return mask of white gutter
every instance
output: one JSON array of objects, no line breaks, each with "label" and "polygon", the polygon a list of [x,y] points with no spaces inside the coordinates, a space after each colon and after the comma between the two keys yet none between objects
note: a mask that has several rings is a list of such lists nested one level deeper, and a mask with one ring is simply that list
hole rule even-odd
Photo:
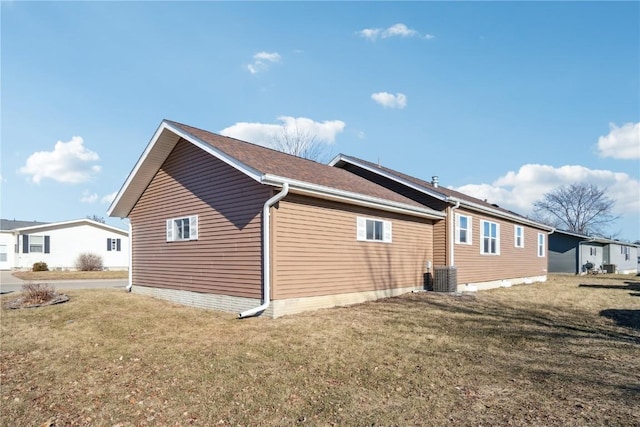
[{"label": "white gutter", "polygon": [[449,197],[447,200],[451,203],[460,203],[465,206],[484,212],[489,213],[496,216],[508,218],[516,222],[535,227],[541,229],[545,229],[550,232],[554,227],[547,226],[517,215],[510,214],[506,212],[493,209],[468,201],[459,199],[455,197]]},{"label": "white gutter", "polygon": [[344,203],[364,206],[391,212],[432,219],[440,219],[445,217],[445,214],[428,208],[420,207],[361,194],[291,179],[269,174],[266,174],[261,182],[267,185],[280,186],[284,181],[290,184],[293,193],[309,195],[318,198],[337,201]]},{"label": "white gutter", "polygon": [[460,207],[460,201],[457,201],[455,205],[451,207],[451,218],[449,222],[450,231],[449,246],[449,261],[448,266],[455,266],[455,249],[454,251],[455,245],[455,215],[454,211]]},{"label": "white gutter", "polygon": [[243,318],[251,316],[263,311],[269,306],[270,302],[270,216],[270,208],[276,203],[285,197],[289,191],[289,183],[283,182],[281,191],[266,201],[263,207],[263,302],[261,305],[243,312],[239,313],[239,318]]}]

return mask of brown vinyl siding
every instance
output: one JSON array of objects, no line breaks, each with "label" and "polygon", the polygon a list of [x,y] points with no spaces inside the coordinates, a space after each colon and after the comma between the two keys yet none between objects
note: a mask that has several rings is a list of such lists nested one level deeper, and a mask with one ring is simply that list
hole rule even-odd
[{"label": "brown vinyl siding", "polygon": [[434,255],[433,266],[446,266],[448,254],[447,253],[447,236],[448,232],[447,225],[447,221],[443,219],[434,223],[434,236],[433,240],[434,244]]},{"label": "brown vinyl siding", "polygon": [[[273,212],[273,299],[282,299],[336,294],[415,286],[422,286],[426,261],[433,259],[433,228],[431,220],[416,218],[294,195],[288,195]],[[357,216],[392,221],[392,243],[356,241],[356,220]]]},{"label": "brown vinyl siding", "polygon": [[[458,209],[456,213],[472,217],[472,245],[455,244],[455,257],[454,262],[457,268],[457,274],[458,284],[485,282],[489,281],[547,275],[547,256],[537,257],[537,245],[538,233],[543,233],[545,237],[545,249],[549,248],[547,232],[524,225],[522,225],[524,232],[524,248],[516,248],[514,244],[514,223],[475,212]],[[481,254],[481,220],[491,221],[500,225],[500,255],[489,255]]]},{"label": "brown vinyl siding", "polygon": [[[262,290],[261,227],[262,205],[272,194],[272,188],[258,183],[242,173],[189,143],[180,140],[174,149],[142,195],[129,215],[133,226],[133,285],[167,288],[244,297],[260,298]],[[166,242],[166,220],[191,215],[198,215],[198,241]]]}]

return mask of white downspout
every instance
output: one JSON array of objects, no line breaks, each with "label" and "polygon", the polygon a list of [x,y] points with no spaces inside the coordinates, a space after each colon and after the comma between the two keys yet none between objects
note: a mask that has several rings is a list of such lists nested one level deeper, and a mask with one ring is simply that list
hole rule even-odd
[{"label": "white downspout", "polygon": [[133,266],[133,247],[132,243],[133,239],[133,228],[130,219],[128,223],[129,239],[129,243],[128,248],[129,252],[128,257],[128,284],[125,289],[130,293],[132,288],[133,283],[132,278],[133,278],[132,274]]},{"label": "white downspout", "polygon": [[459,199],[451,209],[451,219],[449,222],[450,231],[449,236],[450,234],[449,243],[449,266],[455,266],[455,249],[454,251],[455,245],[455,216],[454,211],[459,208],[460,204]]},{"label": "white downspout", "polygon": [[270,302],[270,218],[270,208],[288,194],[289,188],[289,184],[285,182],[282,186],[282,190],[278,193],[266,201],[263,207],[263,291],[263,302],[261,305],[243,312],[239,313],[239,318],[243,318],[251,316],[263,311],[269,306]]}]

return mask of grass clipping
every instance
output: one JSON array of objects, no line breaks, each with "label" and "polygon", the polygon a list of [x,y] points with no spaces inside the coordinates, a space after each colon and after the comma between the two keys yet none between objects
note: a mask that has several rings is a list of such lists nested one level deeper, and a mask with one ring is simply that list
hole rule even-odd
[{"label": "grass clipping", "polygon": [[45,283],[32,283],[30,282],[21,286],[21,293],[17,298],[7,301],[6,307],[10,309],[31,308],[57,304],[65,302],[70,299],[67,295],[58,293],[53,286]]}]

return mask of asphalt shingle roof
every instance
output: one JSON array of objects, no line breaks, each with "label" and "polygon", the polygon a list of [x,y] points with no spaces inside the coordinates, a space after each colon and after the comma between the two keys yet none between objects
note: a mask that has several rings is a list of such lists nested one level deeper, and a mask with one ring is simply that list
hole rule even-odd
[{"label": "asphalt shingle roof", "polygon": [[251,143],[224,136],[183,124],[167,120],[167,122],[219,150],[249,167],[264,174],[269,174],[313,184],[350,192],[417,207],[424,208],[422,204],[363,178],[344,170]]}]

